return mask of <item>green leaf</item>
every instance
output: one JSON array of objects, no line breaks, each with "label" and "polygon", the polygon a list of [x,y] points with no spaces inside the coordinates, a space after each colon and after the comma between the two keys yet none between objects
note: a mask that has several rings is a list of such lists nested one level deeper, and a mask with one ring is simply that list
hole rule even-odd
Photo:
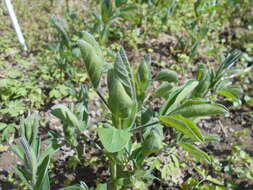
[{"label": "green leaf", "polygon": [[127,57],[125,52],[123,48],[121,48],[117,55],[116,61],[114,65],[114,72],[116,76],[117,76],[124,87],[129,96],[135,100],[136,100],[136,94],[133,79],[133,73],[132,73],[130,65]]},{"label": "green leaf", "polygon": [[217,82],[214,86],[213,88],[215,92],[220,91],[230,86],[232,83],[230,80],[221,80],[217,81]]},{"label": "green leaf", "polygon": [[102,18],[104,23],[108,23],[110,20],[113,12],[112,11],[112,5],[111,0],[103,0],[101,6],[101,12]]},{"label": "green leaf", "polygon": [[195,146],[190,144],[181,144],[179,145],[187,151],[194,155],[196,157],[205,161],[210,162],[211,162],[211,160],[207,153],[206,153],[203,151],[199,149]]},{"label": "green leaf", "polygon": [[123,130],[117,129],[113,127],[108,127],[110,128],[102,128],[98,129],[98,134],[101,141],[103,145],[108,152],[118,152],[124,148],[126,146],[130,139],[131,135],[132,134],[125,130]]},{"label": "green leaf", "polygon": [[76,127],[81,130],[81,123],[74,114],[71,110],[64,105],[60,104],[53,106],[51,112],[52,114],[58,118],[64,122],[62,123],[69,125],[67,126],[72,126]]},{"label": "green leaf", "polygon": [[201,98],[197,97],[199,98],[191,98],[186,100],[182,105],[183,106],[181,107],[186,106],[197,104],[210,104],[211,103],[210,99],[206,98]]},{"label": "green leaf", "polygon": [[232,67],[235,62],[241,57],[242,53],[242,52],[238,50],[235,50],[231,52],[225,59],[220,66],[220,67],[217,72],[220,75],[222,75],[222,73]]},{"label": "green leaf", "polygon": [[208,175],[206,178],[206,180],[207,180],[217,185],[223,186],[225,184],[223,182],[217,179],[212,177],[213,176]]},{"label": "green leaf", "polygon": [[197,79],[198,80],[200,81],[205,79],[207,74],[208,74],[208,69],[207,69],[205,64],[198,64]]},{"label": "green leaf", "polygon": [[89,190],[87,188],[83,187],[80,185],[75,185],[67,187],[66,187],[59,189],[62,190]]},{"label": "green leaf", "polygon": [[35,141],[38,136],[39,120],[39,116],[38,112],[36,112],[32,114],[28,113],[30,114],[25,118],[22,118],[20,125],[21,131],[21,135],[26,137],[26,138],[29,143],[30,144],[35,143]]},{"label": "green leaf", "polygon": [[85,31],[83,32],[82,33],[82,39],[91,45],[94,49],[96,53],[99,57],[103,57],[103,54],[99,44],[98,43],[93,36],[93,34],[92,36],[89,32]]},{"label": "green leaf", "polygon": [[118,17],[117,16],[127,20],[132,20],[132,15],[136,13],[133,13],[136,11],[137,13],[138,7],[136,4],[132,3],[133,4],[129,4],[117,9],[115,12],[114,18]]},{"label": "green leaf", "polygon": [[147,136],[144,141],[142,146],[143,148],[143,153],[144,155],[148,155],[152,153],[155,153],[162,149],[163,145],[162,141],[163,139],[163,138],[157,131],[153,130],[147,135]]},{"label": "green leaf", "polygon": [[107,184],[99,184],[97,188],[95,189],[98,190],[107,190]]},{"label": "green leaf", "polygon": [[216,135],[210,134],[206,134],[204,135],[205,141],[220,141],[220,137]]},{"label": "green leaf", "polygon": [[[41,163],[38,168],[38,174],[36,184],[34,188],[34,190],[39,190],[43,189],[41,188],[44,183],[44,181],[48,180],[46,179],[48,174],[48,167],[50,162],[50,158],[49,155],[45,157]],[[50,189],[48,188],[46,189],[44,190],[46,190]]]},{"label": "green leaf", "polygon": [[136,118],[136,114],[138,110],[137,106],[136,104],[132,104],[132,107],[129,107],[130,112],[128,117],[123,119],[122,124],[122,129],[126,129],[132,127],[134,123]]},{"label": "green leaf", "polygon": [[156,90],[154,95],[158,97],[163,97],[167,95],[168,95],[168,94],[171,90],[173,87],[169,82],[164,82],[156,89],[158,90]]},{"label": "green leaf", "polygon": [[9,114],[14,117],[18,116],[18,115],[23,113],[26,109],[26,107],[22,100],[15,100],[13,101],[9,101],[5,108],[1,109],[0,108],[0,113],[7,114]]},{"label": "green leaf", "polygon": [[103,183],[105,184],[99,184],[96,189],[97,190],[107,190],[107,184]]},{"label": "green leaf", "polygon": [[143,61],[142,60],[140,64],[139,63],[138,73],[137,71],[137,76],[138,82],[140,85],[139,90],[140,88],[141,92],[144,92],[146,90],[149,85],[151,78],[151,73],[150,69],[151,61],[151,56],[149,55],[147,55]]},{"label": "green leaf", "polygon": [[0,141],[7,141],[11,138],[14,137],[16,129],[15,123],[12,123],[8,125],[2,123],[2,126],[0,121],[0,133],[1,133],[0,137]]},{"label": "green leaf", "polygon": [[25,163],[27,167],[28,168],[29,168],[32,174],[32,182],[35,183],[36,183],[36,179],[37,171],[38,168],[36,155],[33,149],[32,150],[28,143],[25,137],[23,136],[22,136],[20,141],[25,153]]},{"label": "green leaf", "polygon": [[50,183],[48,174],[46,174],[46,175],[41,188],[43,190],[50,190]]},{"label": "green leaf", "polygon": [[182,133],[188,137],[192,138],[193,140],[200,141],[204,141],[205,139],[201,132],[194,122],[183,117],[179,115],[173,115],[171,116],[162,116],[161,115],[160,120],[162,123],[174,128]]},{"label": "green leaf", "polygon": [[39,158],[39,166],[43,160],[48,156],[50,157],[61,147],[58,145],[53,143],[49,145],[48,145],[46,149],[42,152]]},{"label": "green leaf", "polygon": [[88,115],[89,117],[88,113],[89,115],[88,110],[88,104],[83,101],[82,103],[78,103],[75,108],[75,115],[79,116],[78,117],[79,121],[81,121],[82,130],[85,130],[86,129],[88,125],[87,126],[88,122]]},{"label": "green leaf", "polygon": [[178,88],[172,92],[167,100],[163,105],[161,108],[160,113],[160,115],[166,115],[168,114],[178,107],[185,98],[189,97],[195,88],[198,84],[199,82],[195,80],[190,80],[187,82],[182,87]]},{"label": "green leaf", "polygon": [[33,185],[30,185],[26,176],[26,173],[20,168],[15,168],[15,171],[16,173],[22,181],[30,190],[34,190],[32,186]]},{"label": "green leaf", "polygon": [[129,108],[132,108],[133,104],[133,102],[129,95],[126,91],[123,85],[117,75],[115,77],[115,73],[114,70],[110,70],[109,72],[108,70],[108,82],[109,98],[108,100],[109,106],[114,116],[122,118],[127,118],[131,113],[132,110]]},{"label": "green leaf", "polygon": [[0,122],[0,131],[4,130],[7,126],[8,127],[9,126],[5,123]]},{"label": "green leaf", "polygon": [[13,145],[12,147],[11,145],[11,150],[18,156],[20,160],[25,161],[25,153],[23,147],[19,145]]},{"label": "green leaf", "polygon": [[65,44],[68,46],[69,44],[70,39],[68,35],[68,29],[69,31],[68,26],[66,20],[63,19],[56,16],[57,15],[52,15],[51,17],[51,21],[55,27],[60,33],[61,34]]},{"label": "green leaf", "polygon": [[39,158],[40,154],[41,140],[40,138],[36,138],[32,144],[31,145],[31,149],[33,149],[33,151],[34,151],[37,158]]},{"label": "green leaf", "polygon": [[178,82],[178,76],[176,72],[168,69],[163,69],[165,70],[160,71],[155,78],[155,80],[161,81],[174,82]]},{"label": "green leaf", "polygon": [[120,7],[121,6],[127,2],[127,0],[116,0],[115,3],[116,7]]},{"label": "green leaf", "polygon": [[225,106],[224,106],[220,104],[194,104],[190,105],[182,106],[176,109],[169,114],[172,114],[181,115],[187,118],[194,117],[199,117],[213,115],[224,114],[228,113],[228,111]]},{"label": "green leaf", "polygon": [[120,54],[118,52],[116,60],[114,67],[114,72],[115,76],[117,76],[127,92],[129,96],[132,96],[133,93],[131,79],[129,76],[130,72],[126,65],[124,63]]},{"label": "green leaf", "polygon": [[227,98],[231,101],[234,102],[240,101],[239,97],[242,93],[243,92],[241,88],[240,87],[236,87],[232,86],[233,87],[224,87],[224,88],[219,90],[217,93],[218,94],[223,96]]},{"label": "green leaf", "polygon": [[196,97],[202,97],[207,93],[210,86],[210,80],[208,76],[207,78],[204,78],[206,79],[200,81],[198,85],[195,89],[192,94],[194,94],[191,96]]},{"label": "green leaf", "polygon": [[77,41],[77,43],[81,51],[83,61],[84,61],[86,69],[88,73],[90,79],[92,83],[94,88],[97,88],[99,84],[100,79],[102,74],[103,64],[104,66],[104,61],[103,56],[99,53],[100,51],[95,43],[93,37],[91,40],[90,37],[92,35],[88,35],[88,33],[83,33],[86,34],[85,40],[90,39],[87,41],[81,40]]}]

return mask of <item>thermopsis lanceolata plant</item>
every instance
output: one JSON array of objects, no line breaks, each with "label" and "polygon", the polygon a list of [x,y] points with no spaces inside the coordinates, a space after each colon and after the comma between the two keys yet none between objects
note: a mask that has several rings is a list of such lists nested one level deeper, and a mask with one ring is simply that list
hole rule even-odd
[{"label": "thermopsis lanceolata plant", "polygon": [[48,169],[50,161],[50,157],[57,151],[58,147],[55,143],[50,143],[44,151],[41,151],[41,145],[43,142],[38,136],[39,118],[38,113],[33,113],[35,114],[29,115],[26,119],[23,118],[20,125],[21,131],[21,136],[20,145],[15,145],[11,147],[14,152],[23,163],[23,165],[15,168],[17,174],[25,185],[31,190],[50,190],[50,184],[48,174]]},{"label": "thermopsis lanceolata plant", "polygon": [[[33,114],[29,114],[27,118],[22,118],[20,126],[21,130],[21,134],[20,145],[16,145],[12,146],[12,150],[24,164],[15,168],[16,173],[22,181],[27,188],[31,190],[50,190],[50,185],[49,174],[48,168],[50,163],[50,159],[55,152],[59,149],[59,145],[53,140],[55,139],[50,139],[46,141],[42,141],[38,136],[39,120],[39,116],[37,112]],[[83,183],[79,184],[81,185],[76,185],[63,188],[60,190],[87,190],[87,186]],[[41,145],[46,143],[49,145],[42,152]]]},{"label": "thermopsis lanceolata plant", "polygon": [[[122,47],[117,54],[115,63],[111,68],[107,70],[107,79],[108,95],[102,95],[98,93],[110,113],[111,118],[100,125],[97,131],[100,142],[96,145],[100,150],[102,143],[104,155],[108,160],[111,177],[107,184],[104,184],[104,189],[112,190],[125,189],[130,187],[138,188],[140,183],[146,185],[155,178],[150,170],[143,170],[145,160],[149,157],[163,151],[166,151],[166,147],[171,147],[179,146],[200,159],[208,162],[212,162],[211,158],[206,153],[195,146],[195,142],[203,143],[212,140],[217,140],[217,137],[209,134],[203,134],[195,122],[198,118],[211,115],[224,114],[228,113],[227,108],[220,104],[215,103],[216,97],[214,93],[228,97],[232,100],[236,100],[240,91],[238,88],[230,87],[229,79],[226,79],[226,75],[240,55],[240,52],[232,52],[228,57],[224,59],[217,71],[210,69],[206,69],[202,63],[198,67],[197,79],[191,79],[182,84],[178,83],[178,76],[176,72],[168,69],[161,70],[156,76],[152,77],[150,72],[151,62],[151,58],[149,54],[141,61],[137,69],[133,70],[125,52]],[[105,61],[100,47],[91,34],[84,32],[83,39],[77,42],[82,54],[82,59],[85,65],[91,83],[95,91],[98,92],[99,85],[105,66]],[[75,136],[76,140],[81,133],[76,133],[72,131],[82,131],[88,129],[88,111],[87,106],[88,97],[84,95],[84,102],[78,112],[71,108],[61,105],[57,105],[52,108],[52,113],[61,120],[64,126],[64,132],[70,144],[75,146],[79,143],[71,139]],[[161,97],[165,99],[158,112],[153,110],[150,103],[147,100],[151,95]],[[170,144],[164,140],[164,130],[168,127],[175,129],[175,144]],[[162,82],[155,92],[150,92],[149,88],[154,80]]]}]

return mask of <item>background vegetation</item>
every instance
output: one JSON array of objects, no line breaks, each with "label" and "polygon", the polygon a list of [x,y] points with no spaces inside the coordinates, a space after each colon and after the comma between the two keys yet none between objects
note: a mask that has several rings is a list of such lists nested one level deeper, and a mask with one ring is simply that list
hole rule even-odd
[{"label": "background vegetation", "polygon": [[[253,9],[251,0],[107,0],[82,1],[59,0],[13,1],[14,7],[29,48],[29,52],[22,52],[4,5],[0,4],[0,175],[0,189],[47,189],[50,185],[52,189],[68,188],[77,189],[181,189],[185,190],[196,189],[204,190],[253,189],[252,127],[253,123],[253,73],[251,69],[253,60]],[[116,143],[105,141],[103,130],[111,129],[110,133],[117,134],[118,126],[126,126],[134,131],[131,138],[132,146],[124,144],[122,136],[126,137],[129,133],[123,133]],[[131,120],[123,109],[133,104],[126,98],[120,106],[112,104],[120,96],[128,96],[135,101],[137,109],[134,119],[134,125],[130,126]],[[89,43],[104,65],[94,70],[87,64],[94,65],[92,58],[87,58]],[[130,79],[114,73],[112,78],[120,78],[120,82],[106,79],[106,73],[113,68],[115,72],[128,68],[131,75]],[[181,110],[185,105],[201,105],[194,116]],[[201,110],[205,110],[204,104],[222,106],[221,110],[200,114]],[[173,124],[171,120],[187,123],[188,131]],[[122,80],[127,80],[134,90],[129,93]],[[130,63],[130,68],[125,66],[124,58],[123,47]],[[113,163],[121,172],[113,179]],[[158,120],[162,123],[155,129],[149,124]],[[126,92],[114,92],[122,86]],[[178,103],[174,107],[165,100]],[[110,85],[117,83],[117,88]],[[192,84],[197,81],[198,87]],[[105,124],[112,125],[106,128]],[[121,69],[116,69],[119,64]],[[187,79],[197,80],[192,82]],[[94,38],[88,35],[88,31]]]}]

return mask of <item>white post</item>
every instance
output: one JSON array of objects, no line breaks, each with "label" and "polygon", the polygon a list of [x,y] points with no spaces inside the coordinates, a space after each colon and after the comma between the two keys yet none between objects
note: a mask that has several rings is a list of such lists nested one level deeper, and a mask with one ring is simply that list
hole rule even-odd
[{"label": "white post", "polygon": [[8,10],[12,23],[18,37],[19,42],[22,44],[24,51],[27,51],[28,48],[27,48],[24,37],[22,33],[16,17],[13,7],[10,0],[4,0],[6,6]]}]

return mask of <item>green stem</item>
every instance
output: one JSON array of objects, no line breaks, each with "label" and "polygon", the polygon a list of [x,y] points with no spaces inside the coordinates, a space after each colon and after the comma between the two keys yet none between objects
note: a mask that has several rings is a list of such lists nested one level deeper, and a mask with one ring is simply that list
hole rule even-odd
[{"label": "green stem", "polygon": [[106,101],[101,93],[97,90],[96,91],[96,92],[102,101],[106,106],[108,109],[109,110],[110,110],[109,107],[108,103]]},{"label": "green stem", "polygon": [[116,163],[112,161],[110,168],[111,172],[111,177],[110,190],[117,190],[117,185],[116,187],[115,182],[117,179],[117,164]]},{"label": "green stem", "polygon": [[159,123],[159,121],[154,121],[156,122],[152,122],[141,126],[136,127],[131,129],[130,132],[132,132],[146,128],[150,126],[151,126],[155,125]]}]

